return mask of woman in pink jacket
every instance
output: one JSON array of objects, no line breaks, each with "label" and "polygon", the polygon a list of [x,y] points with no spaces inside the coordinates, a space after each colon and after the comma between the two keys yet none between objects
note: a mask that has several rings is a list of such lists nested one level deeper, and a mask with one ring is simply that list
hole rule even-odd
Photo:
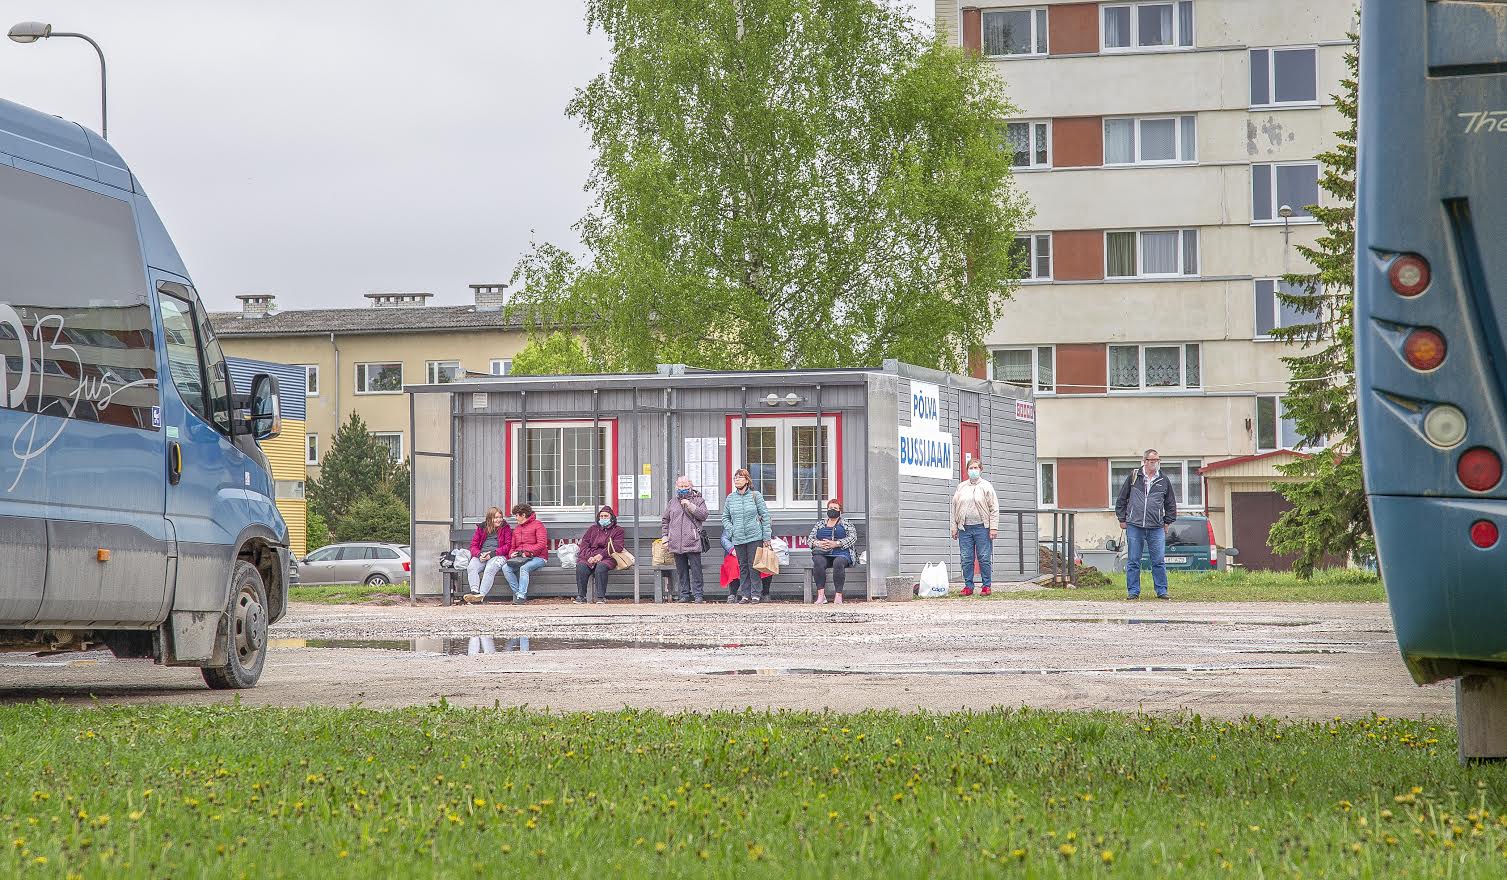
[{"label": "woman in pink jacket", "polygon": [[497,572],[502,569],[512,547],[512,532],[500,508],[494,506],[488,508],[485,519],[474,532],[470,547],[471,557],[467,570],[470,590],[462,599],[468,604],[476,604],[484,601],[494,582]]}]

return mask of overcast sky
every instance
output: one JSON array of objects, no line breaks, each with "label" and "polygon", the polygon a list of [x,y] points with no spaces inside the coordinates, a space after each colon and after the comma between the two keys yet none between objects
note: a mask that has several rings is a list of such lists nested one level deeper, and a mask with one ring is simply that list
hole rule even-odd
[{"label": "overcast sky", "polygon": [[[3,29],[22,19],[51,22],[55,30],[85,32],[101,44],[109,66],[110,139],[144,184],[211,309],[233,308],[237,293],[271,292],[282,309],[365,305],[362,293],[393,290],[434,292],[436,304],[469,301],[469,283],[505,281],[532,238],[578,247],[571,226],[589,204],[583,188],[591,157],[586,133],[562,111],[574,92],[607,65],[607,40],[584,30],[584,0],[432,0],[422,3],[387,0],[26,0],[7,3]],[[81,40],[56,38],[29,45],[0,41],[0,96],[99,129],[98,66],[93,50]],[[930,24],[932,0],[907,0],[919,18]]]}]

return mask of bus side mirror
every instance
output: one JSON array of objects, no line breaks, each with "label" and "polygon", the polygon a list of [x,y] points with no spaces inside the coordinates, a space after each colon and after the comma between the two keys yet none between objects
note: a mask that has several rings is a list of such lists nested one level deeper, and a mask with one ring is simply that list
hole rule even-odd
[{"label": "bus side mirror", "polygon": [[277,437],[281,431],[281,420],[278,382],[276,377],[268,374],[258,374],[253,379],[251,385],[249,419],[251,431],[256,440],[261,441]]}]

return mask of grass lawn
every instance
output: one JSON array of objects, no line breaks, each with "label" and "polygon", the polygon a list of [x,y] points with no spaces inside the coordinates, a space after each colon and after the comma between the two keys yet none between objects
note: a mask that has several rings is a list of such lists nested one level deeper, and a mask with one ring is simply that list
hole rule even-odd
[{"label": "grass lawn", "polygon": [[320,604],[352,604],[374,602],[385,599],[407,604],[409,600],[409,585],[404,583],[370,586],[363,584],[353,584],[294,586],[289,589],[290,601]]},{"label": "grass lawn", "polygon": [[1451,723],[1377,718],[1347,723],[1216,722],[1017,710],[944,715],[767,713],[546,715],[513,710],[196,707],[61,707],[40,703],[0,708],[0,875],[20,877],[720,876],[831,877],[1046,877],[1503,876],[1507,871],[1507,764],[1458,766]]},{"label": "grass lawn", "polygon": [[[1311,581],[1301,581],[1291,572],[1250,572],[1239,570],[1224,572],[1169,572],[1169,593],[1175,601],[1216,602],[1384,602],[1385,594],[1380,578],[1368,572],[1342,569],[1316,571]],[[998,594],[1001,599],[1100,600],[1122,601],[1125,597],[1124,574],[1119,572],[1110,586]],[[1142,572],[1141,602],[1156,602],[1149,572]]]}]

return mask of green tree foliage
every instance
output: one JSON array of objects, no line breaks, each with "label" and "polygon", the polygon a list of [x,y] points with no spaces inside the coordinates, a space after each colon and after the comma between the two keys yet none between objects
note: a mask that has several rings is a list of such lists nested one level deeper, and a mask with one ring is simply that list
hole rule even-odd
[{"label": "green tree foliage", "polygon": [[512,373],[518,375],[560,375],[581,374],[595,372],[583,348],[575,337],[563,331],[555,331],[545,336],[537,335],[513,358]]},{"label": "green tree foliage", "polygon": [[359,415],[353,412],[347,422],[339,428],[329,450],[322,459],[319,479],[306,483],[310,509],[333,527],[338,537],[345,538],[340,532],[339,524],[359,501],[379,493],[387,493],[406,501],[409,491],[409,473],[406,463],[393,462],[387,448],[376,441]]},{"label": "green tree foliage", "polygon": [[311,510],[308,514],[306,545],[309,553],[332,542],[332,537],[326,520],[319,514]]},{"label": "green tree foliage", "polygon": [[1346,57],[1349,74],[1334,101],[1349,123],[1334,150],[1318,156],[1322,166],[1321,187],[1333,197],[1334,206],[1309,208],[1325,228],[1314,247],[1298,246],[1299,253],[1317,269],[1314,273],[1289,275],[1284,278],[1296,290],[1277,293],[1281,301],[1313,317],[1312,322],[1273,330],[1273,336],[1303,347],[1301,353],[1283,358],[1291,373],[1284,408],[1306,443],[1327,442],[1329,450],[1281,467],[1282,472],[1300,480],[1277,488],[1294,506],[1272,526],[1268,542],[1277,553],[1297,555],[1293,570],[1306,579],[1325,555],[1374,554],[1374,540],[1362,482],[1356,390],[1353,320],[1354,290],[1358,51],[1352,50]]},{"label": "green tree foliage", "polygon": [[353,504],[346,515],[336,524],[335,534],[341,541],[381,541],[407,545],[410,535],[409,506],[390,491],[383,490],[373,494],[362,497]]},{"label": "green tree foliage", "polygon": [[683,362],[711,368],[774,368],[873,365],[890,356],[926,366],[962,369],[968,352],[994,326],[1024,264],[1012,241],[1032,212],[1012,185],[1001,121],[1014,114],[999,79],[978,58],[923,36],[891,0],[588,0],[588,28],[599,28],[612,40],[612,67],[579,92],[567,109],[591,134],[596,156],[589,183],[595,205],[577,226],[590,259],[581,265],[559,247],[539,243],[519,266],[520,301],[540,332],[560,326],[580,327],[593,370],[643,372],[659,362]]}]

